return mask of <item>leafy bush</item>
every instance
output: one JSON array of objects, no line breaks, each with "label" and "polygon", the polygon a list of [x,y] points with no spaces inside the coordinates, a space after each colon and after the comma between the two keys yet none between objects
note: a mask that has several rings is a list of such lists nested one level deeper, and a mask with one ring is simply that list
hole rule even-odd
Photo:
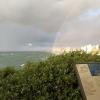
[{"label": "leafy bush", "polygon": [[100,62],[100,56],[88,54],[82,51],[80,52],[73,52],[67,53],[60,55],[55,55],[48,58],[47,60],[39,62],[40,63],[30,63],[30,62],[25,65],[24,68],[18,69],[16,69],[8,67],[5,69],[1,69],[0,72],[0,100],[82,100],[80,90],[74,70],[75,64],[75,63],[86,62]]}]

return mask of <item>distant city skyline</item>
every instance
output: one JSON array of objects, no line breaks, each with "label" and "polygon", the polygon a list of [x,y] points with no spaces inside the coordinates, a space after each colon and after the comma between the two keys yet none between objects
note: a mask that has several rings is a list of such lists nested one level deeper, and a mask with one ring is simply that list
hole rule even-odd
[{"label": "distant city skyline", "polygon": [[80,47],[56,47],[52,48],[52,53],[56,54],[60,54],[66,52],[68,53],[72,51],[85,51],[87,53],[96,53],[100,55],[100,44],[94,44],[96,45],[88,44]]}]

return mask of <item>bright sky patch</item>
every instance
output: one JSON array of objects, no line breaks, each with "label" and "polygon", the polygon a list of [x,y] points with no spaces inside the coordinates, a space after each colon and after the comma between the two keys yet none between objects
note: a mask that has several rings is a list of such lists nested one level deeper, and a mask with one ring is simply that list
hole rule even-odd
[{"label": "bright sky patch", "polygon": [[91,9],[87,11],[80,16],[79,17],[79,18],[82,22],[82,19],[84,21],[85,20],[89,20],[87,21],[93,20],[99,16],[100,16],[100,8],[96,9]]}]

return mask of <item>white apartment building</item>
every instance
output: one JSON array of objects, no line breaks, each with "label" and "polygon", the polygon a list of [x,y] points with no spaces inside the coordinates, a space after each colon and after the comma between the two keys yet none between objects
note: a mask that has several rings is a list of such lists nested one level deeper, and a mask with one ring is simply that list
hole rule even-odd
[{"label": "white apartment building", "polygon": [[100,48],[100,45],[99,44],[95,45],[89,44],[90,45],[86,45],[82,47],[81,46],[81,50],[83,50],[87,52],[88,53],[94,50],[98,50],[99,52]]}]

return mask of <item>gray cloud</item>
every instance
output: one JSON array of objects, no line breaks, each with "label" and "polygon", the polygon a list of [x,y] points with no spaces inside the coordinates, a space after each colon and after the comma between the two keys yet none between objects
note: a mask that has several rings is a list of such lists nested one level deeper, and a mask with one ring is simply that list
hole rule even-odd
[{"label": "gray cloud", "polygon": [[79,17],[77,17],[69,22],[68,21],[65,23],[64,24],[59,31],[58,37],[57,35],[54,45],[55,46],[73,46],[73,47],[77,46],[77,47],[88,44],[99,44],[100,42],[100,33],[99,35],[100,30],[99,25],[100,27],[100,12],[98,16],[96,16],[91,14],[92,16],[91,15],[89,19],[89,16],[86,16],[86,18],[83,16],[81,16],[81,20]]},{"label": "gray cloud", "polygon": [[[99,15],[93,19],[89,21],[88,17],[83,15],[89,10],[100,9],[100,1],[98,0],[76,0],[78,1],[72,0],[8,0],[0,0],[0,50],[10,50],[15,49],[21,50],[30,49],[24,44],[27,43],[33,43],[32,47],[29,48],[41,47],[50,47],[53,45],[54,39],[56,39],[54,45],[55,46],[78,46],[89,43],[100,43],[99,38],[100,37],[99,33],[100,29],[99,30],[100,22],[100,17]],[[62,34],[61,35],[57,34],[58,32]],[[80,20],[80,18],[83,18],[83,20]],[[85,20],[84,17],[86,17],[87,18]]]},{"label": "gray cloud", "polygon": [[[66,14],[65,13],[65,7],[62,2],[64,1],[60,2],[62,1],[56,0],[41,0],[43,1],[39,0],[11,0],[9,1],[5,0],[2,2],[1,0],[0,4],[1,8],[0,14],[1,18],[0,16],[1,21],[9,21],[18,23],[23,24],[33,24],[37,27],[41,28],[44,31],[48,31],[52,32],[53,31],[57,31],[59,28],[61,24],[64,20]],[[61,4],[59,3],[61,2]]]},{"label": "gray cloud", "polygon": [[[0,30],[2,34],[0,34],[0,50],[23,50],[21,49],[26,50],[28,50],[28,48],[35,49],[33,48],[42,47],[49,47],[47,46],[51,47],[54,41],[55,36],[56,35],[52,33],[50,34],[43,32],[40,30],[34,27],[34,25],[29,25],[31,26],[27,25],[23,26],[18,24],[13,24],[13,25],[10,23],[6,24],[8,23],[4,24],[0,24]],[[30,47],[27,45],[25,45],[29,43],[32,43],[33,44],[32,47]]]}]

